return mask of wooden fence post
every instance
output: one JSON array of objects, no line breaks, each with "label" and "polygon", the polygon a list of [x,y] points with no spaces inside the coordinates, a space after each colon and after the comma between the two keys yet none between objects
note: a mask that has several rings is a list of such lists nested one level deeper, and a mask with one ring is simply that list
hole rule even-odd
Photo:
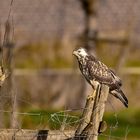
[{"label": "wooden fence post", "polygon": [[7,80],[5,87],[5,91],[3,92],[8,92],[8,93],[11,97],[11,104],[12,108],[11,119],[10,117],[11,121],[11,128],[16,128],[17,124],[17,114],[16,116],[15,112],[17,108],[16,93],[16,91],[14,91],[13,86],[14,88],[13,83],[13,64],[12,60],[13,56],[13,51],[14,45],[13,38],[12,29],[13,31],[12,26],[12,24],[9,19],[8,19],[5,24],[5,32],[4,36],[3,47],[5,54],[4,58],[1,59],[5,59],[5,66],[8,71],[8,75]]},{"label": "wooden fence post", "polygon": [[69,140],[78,140],[76,139],[85,140],[97,140],[98,138],[99,129],[100,125],[101,124],[105,109],[105,105],[107,100],[109,91],[109,87],[105,85],[99,85],[96,90],[96,94],[94,99],[93,100],[89,99],[88,98],[85,106],[85,110],[84,108],[83,113],[81,118],[81,122],[80,122],[78,127],[73,138],[69,138]]},{"label": "wooden fence post", "polygon": [[105,108],[105,104],[107,100],[109,91],[109,87],[105,86],[106,85],[101,85],[101,86],[97,91],[94,104],[93,107],[92,113],[91,115],[91,119],[90,121],[91,127],[88,131],[88,140],[97,140],[98,138],[99,126],[102,121],[103,116],[104,114]]}]

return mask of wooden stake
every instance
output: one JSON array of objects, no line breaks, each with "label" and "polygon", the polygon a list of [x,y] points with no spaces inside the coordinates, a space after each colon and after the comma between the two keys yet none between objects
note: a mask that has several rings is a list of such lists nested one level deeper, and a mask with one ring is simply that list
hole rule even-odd
[{"label": "wooden stake", "polygon": [[75,136],[73,138],[69,138],[69,140],[71,139],[76,140],[76,139],[87,140],[97,140],[98,138],[99,127],[103,117],[105,109],[105,105],[107,100],[109,91],[109,87],[105,85],[98,85],[97,90],[96,88],[96,92],[95,99],[93,100],[89,99],[88,101],[88,98],[85,106],[85,110],[84,108],[82,116],[81,119],[81,121],[75,133]]},{"label": "wooden stake", "polygon": [[98,134],[100,122],[102,122],[102,119],[104,114],[105,108],[105,104],[107,100],[109,91],[109,87],[104,85],[100,85],[102,86],[98,88],[97,91],[95,101],[93,106],[92,115],[91,113],[91,118],[90,122],[92,125],[88,132],[88,139],[91,140],[97,140],[98,138]]}]

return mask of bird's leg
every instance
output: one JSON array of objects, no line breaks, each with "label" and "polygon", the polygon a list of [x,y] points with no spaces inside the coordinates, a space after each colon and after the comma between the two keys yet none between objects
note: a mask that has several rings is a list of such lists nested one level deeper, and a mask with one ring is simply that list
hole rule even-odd
[{"label": "bird's leg", "polygon": [[92,87],[94,91],[93,90],[92,94],[88,95],[87,99],[89,100],[90,99],[94,100],[92,99],[94,99],[96,94],[97,88],[99,84],[97,81],[92,81]]}]

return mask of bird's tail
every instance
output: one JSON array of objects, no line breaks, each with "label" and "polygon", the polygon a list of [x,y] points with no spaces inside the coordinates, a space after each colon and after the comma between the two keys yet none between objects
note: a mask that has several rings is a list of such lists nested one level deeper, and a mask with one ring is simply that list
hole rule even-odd
[{"label": "bird's tail", "polygon": [[116,89],[112,91],[110,91],[110,93],[121,101],[124,105],[124,106],[128,108],[128,99],[127,98],[121,89]]}]

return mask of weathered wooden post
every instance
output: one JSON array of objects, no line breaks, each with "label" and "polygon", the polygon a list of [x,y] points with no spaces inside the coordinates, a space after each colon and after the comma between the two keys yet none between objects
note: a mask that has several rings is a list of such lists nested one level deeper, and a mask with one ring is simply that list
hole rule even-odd
[{"label": "weathered wooden post", "polygon": [[105,105],[107,100],[109,91],[109,87],[105,85],[98,85],[97,90],[96,88],[95,96],[93,100],[91,98],[87,98],[86,104],[81,118],[81,122],[80,122],[78,127],[73,138],[69,138],[69,139],[78,140],[97,140],[100,128],[100,124],[101,124],[105,109]]},{"label": "weathered wooden post", "polygon": [[[0,93],[3,95],[8,93],[12,94],[8,91],[11,91],[12,87],[12,80],[11,76],[12,72],[11,58],[12,54],[11,56],[13,47],[12,38],[11,40],[12,36],[10,21],[8,19],[5,24],[5,28],[4,37],[2,37],[2,33],[0,29]],[[4,106],[3,105],[3,101],[1,104],[2,110]]]},{"label": "weathered wooden post", "polygon": [[90,121],[90,118],[92,111],[94,100],[91,98],[87,98],[85,106],[83,110],[83,112],[81,118],[81,122],[80,122],[76,131],[75,134],[77,136],[81,134],[83,130],[87,125]]},{"label": "weathered wooden post", "polygon": [[13,86],[13,64],[12,60],[13,56],[13,52],[14,44],[12,39],[13,37],[12,29],[12,25],[9,20],[9,18],[6,22],[5,26],[5,30],[4,39],[3,45],[5,52],[5,64],[8,71],[8,75],[7,82],[5,86],[6,90],[8,89],[8,91],[11,96],[11,104],[12,108],[10,109],[12,109],[11,113],[12,111],[11,118],[11,126],[12,128],[16,128],[17,123],[16,120],[17,120],[16,117],[17,117],[15,113],[17,107],[16,104],[16,91],[14,91]]},{"label": "weathered wooden post", "polygon": [[99,127],[103,117],[105,109],[105,104],[107,100],[109,91],[109,87],[105,86],[106,85],[101,85],[96,92],[95,100],[93,106],[93,108],[89,124],[91,125],[91,127],[88,131],[87,129],[88,133],[87,138],[89,140],[96,140],[98,139],[99,129],[100,129]]}]

